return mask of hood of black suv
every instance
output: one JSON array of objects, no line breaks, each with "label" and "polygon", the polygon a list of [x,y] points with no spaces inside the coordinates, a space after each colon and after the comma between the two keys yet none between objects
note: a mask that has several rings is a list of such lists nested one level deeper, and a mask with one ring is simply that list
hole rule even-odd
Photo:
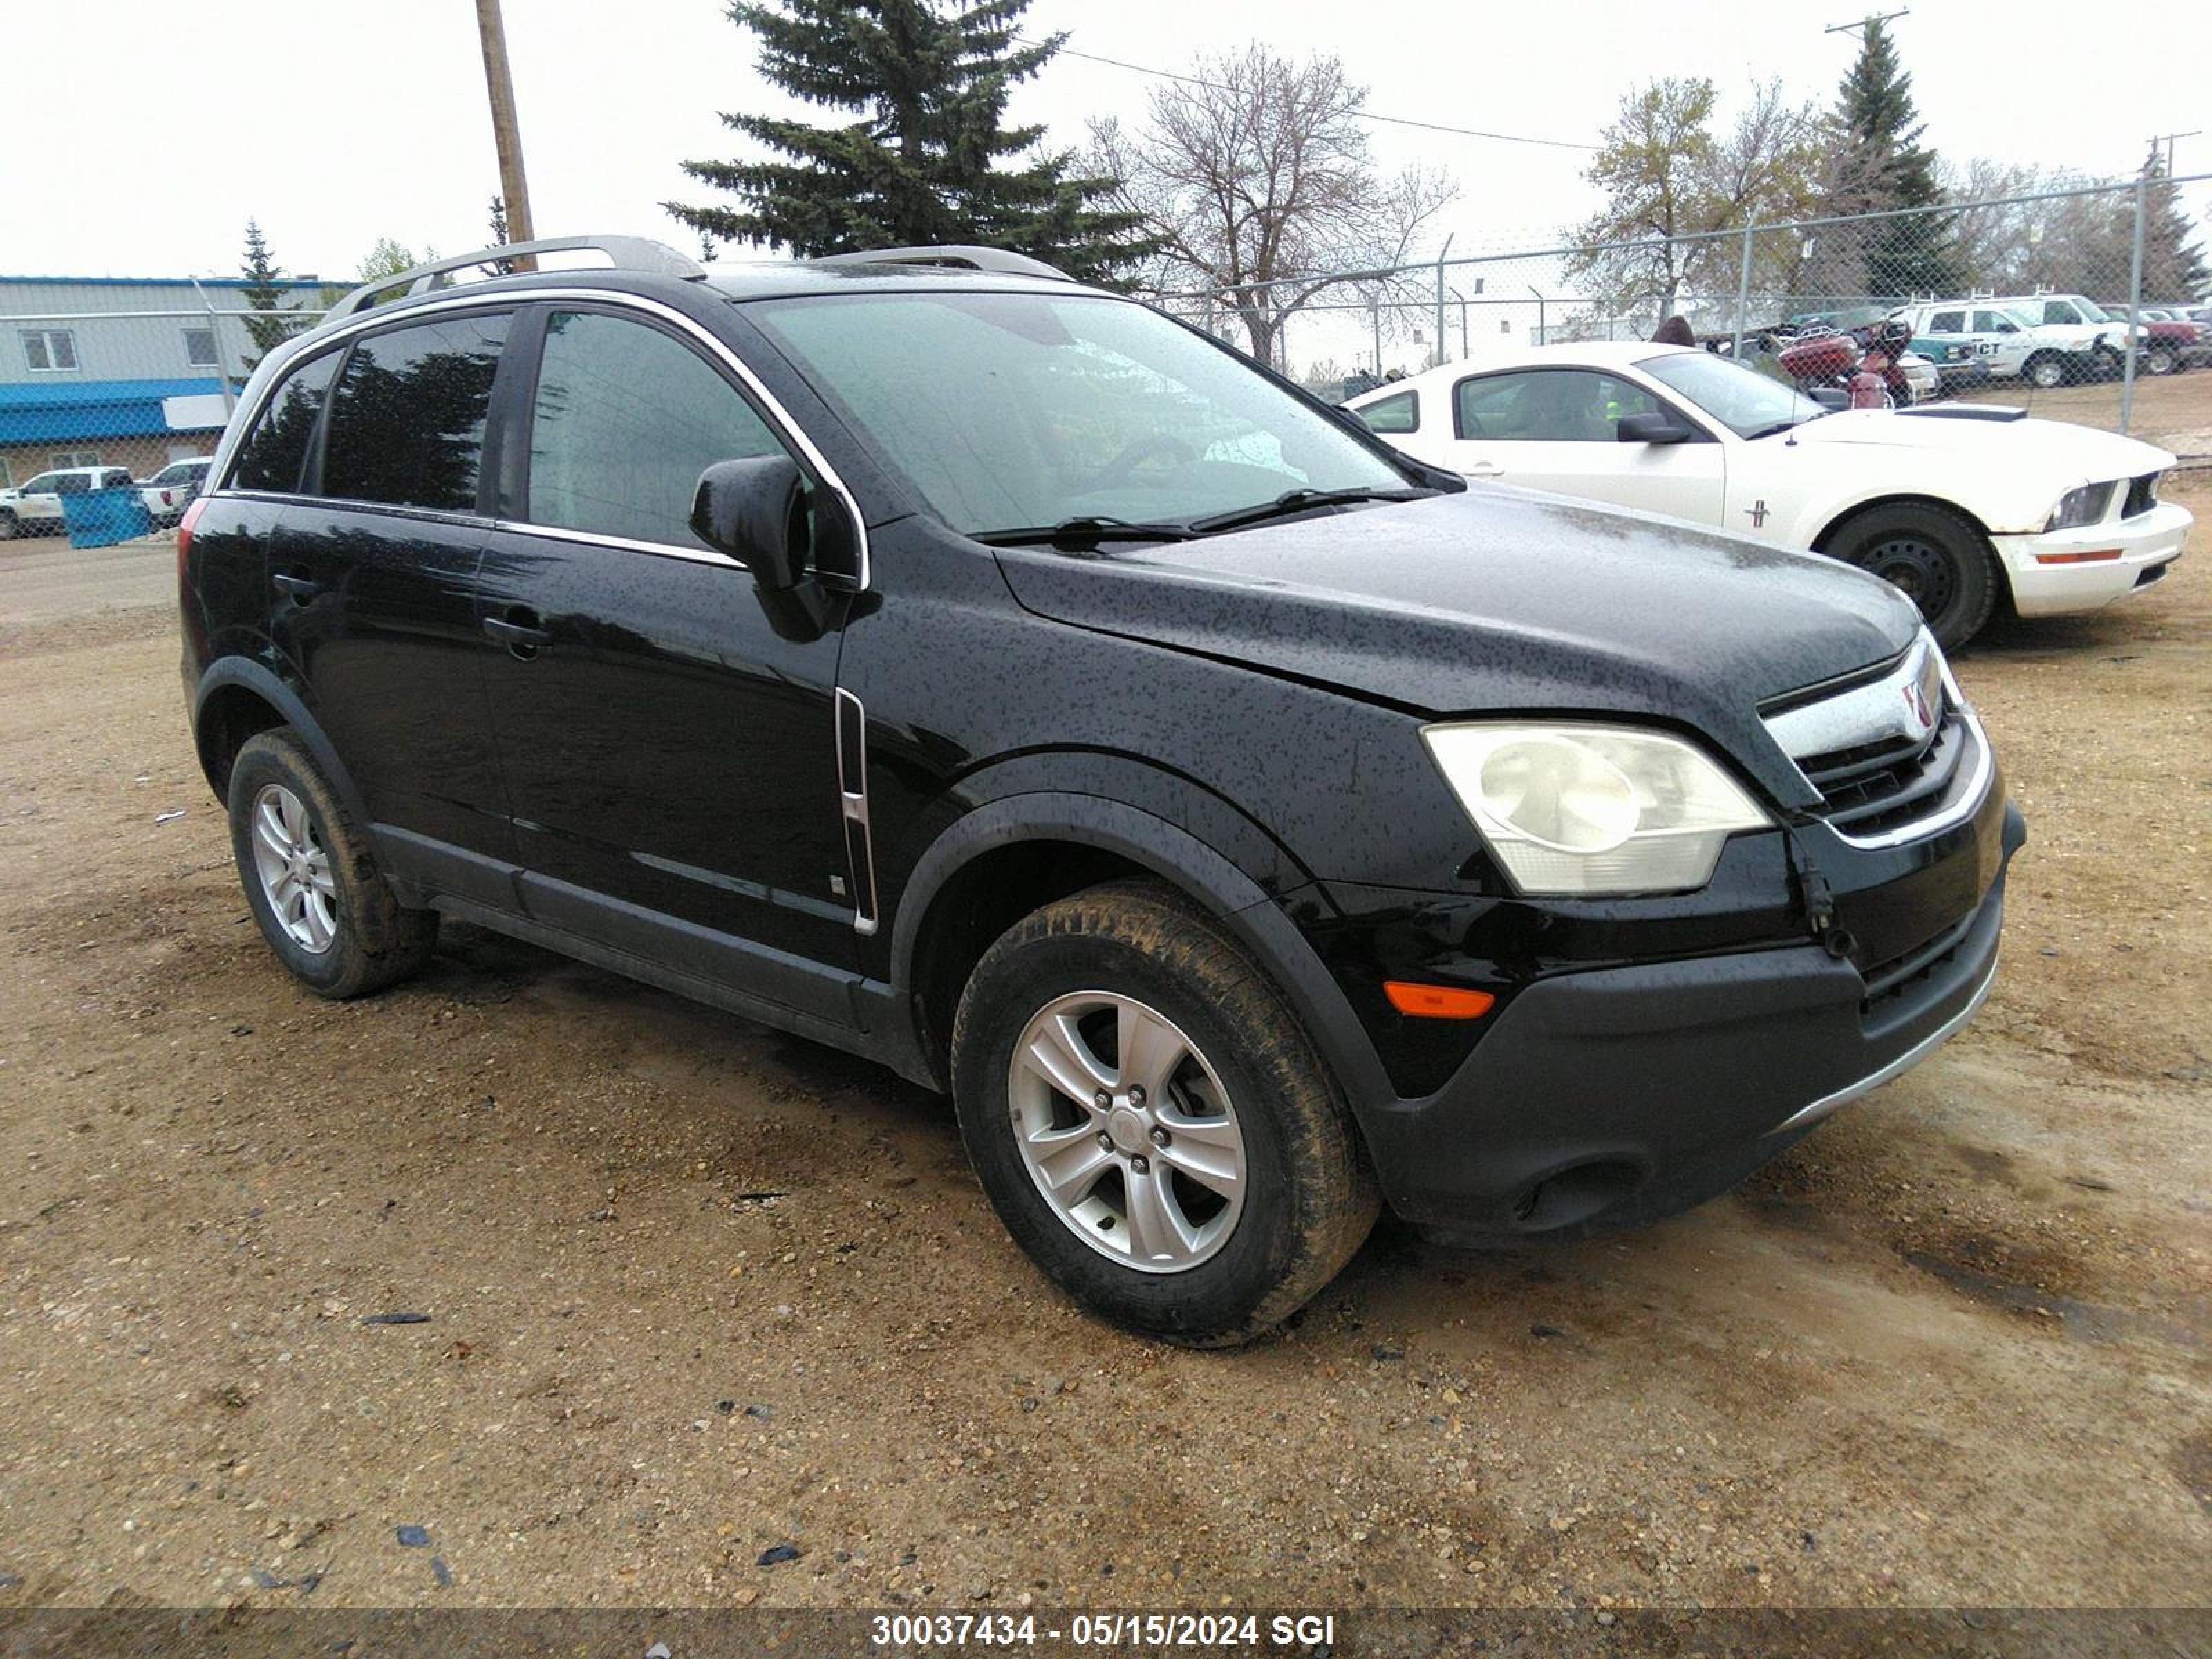
[{"label": "hood of black suv", "polygon": [[1039,616],[1172,648],[1197,652],[1436,715],[1512,711],[1642,716],[1700,729],[1766,776],[1785,798],[1803,794],[1755,718],[1759,703],[1896,656],[1920,628],[1917,609],[1884,581],[1817,556],[1790,552],[1646,515],[1488,487],[1459,494],[1315,516],[1188,542],[1079,555],[1042,550],[1004,550],[1000,560],[1018,602]]}]

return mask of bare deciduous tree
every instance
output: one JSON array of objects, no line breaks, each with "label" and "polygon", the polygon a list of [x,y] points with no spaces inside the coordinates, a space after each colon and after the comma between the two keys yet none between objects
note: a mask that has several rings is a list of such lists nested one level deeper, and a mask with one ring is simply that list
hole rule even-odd
[{"label": "bare deciduous tree", "polygon": [[1358,116],[1366,92],[1348,82],[1340,60],[1327,54],[1297,62],[1256,41],[1241,53],[1200,60],[1188,78],[1155,88],[1145,128],[1133,133],[1111,118],[1092,122],[1090,171],[1119,180],[1115,204],[1139,214],[1164,248],[1148,274],[1154,287],[1208,289],[1242,322],[1254,356],[1273,362],[1285,320],[1330,288],[1405,262],[1423,226],[1457,196],[1457,188],[1443,172],[1413,167],[1389,178],[1377,174]]},{"label": "bare deciduous tree", "polygon": [[[1606,206],[1574,233],[1590,247],[1569,263],[1570,275],[1589,284],[1607,306],[1665,315],[1681,308],[1685,293],[1735,291],[1741,243],[1714,235],[1751,222],[1799,217],[1814,200],[1820,161],[1818,116],[1811,107],[1789,102],[1778,79],[1759,83],[1724,138],[1713,134],[1717,94],[1710,79],[1666,77],[1627,94],[1586,176],[1607,194]],[[1777,244],[1754,246],[1755,260],[1787,257]]]}]

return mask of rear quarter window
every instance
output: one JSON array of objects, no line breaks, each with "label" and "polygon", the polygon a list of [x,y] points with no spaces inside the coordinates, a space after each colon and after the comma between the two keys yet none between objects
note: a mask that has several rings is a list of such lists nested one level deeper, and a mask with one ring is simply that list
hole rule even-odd
[{"label": "rear quarter window", "polygon": [[1370,430],[1380,434],[1406,434],[1418,431],[1419,425],[1418,394],[1409,391],[1373,402],[1355,411]]},{"label": "rear quarter window", "polygon": [[232,479],[235,488],[288,494],[299,489],[308,447],[340,354],[331,352],[311,360],[293,371],[266,404],[241,444]]}]

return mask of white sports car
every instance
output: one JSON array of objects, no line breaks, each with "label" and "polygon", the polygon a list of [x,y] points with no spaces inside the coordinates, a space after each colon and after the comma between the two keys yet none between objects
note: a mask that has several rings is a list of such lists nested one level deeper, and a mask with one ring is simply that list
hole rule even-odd
[{"label": "white sports car", "polygon": [[2175,457],[2139,441],[1984,405],[1940,405],[1900,411],[1834,410],[1749,368],[1700,349],[1646,343],[1596,343],[1529,348],[1438,368],[1363,394],[1346,405],[1376,431],[1419,459],[1478,478],[1607,501],[1845,560],[1882,575],[1913,599],[1947,649],[1978,632],[2003,593],[2023,617],[2095,610],[2151,584],[2178,558],[2192,519],[2183,507],[2158,501],[2159,481]]}]

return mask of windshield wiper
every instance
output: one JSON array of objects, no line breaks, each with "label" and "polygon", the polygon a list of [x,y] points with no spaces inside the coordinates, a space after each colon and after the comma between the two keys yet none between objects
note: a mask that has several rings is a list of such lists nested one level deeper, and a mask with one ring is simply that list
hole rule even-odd
[{"label": "windshield wiper", "polygon": [[1183,541],[1194,538],[1194,530],[1177,524],[1133,522],[1107,516],[1079,516],[1068,518],[1051,526],[1001,529],[973,533],[971,539],[993,546],[1045,545],[1091,548],[1106,540]]},{"label": "windshield wiper", "polygon": [[1376,501],[1401,501],[1423,498],[1437,492],[1423,489],[1320,489],[1300,487],[1285,492],[1271,501],[1192,520],[1189,528],[1196,533],[1210,533],[1233,529],[1322,506]]}]

